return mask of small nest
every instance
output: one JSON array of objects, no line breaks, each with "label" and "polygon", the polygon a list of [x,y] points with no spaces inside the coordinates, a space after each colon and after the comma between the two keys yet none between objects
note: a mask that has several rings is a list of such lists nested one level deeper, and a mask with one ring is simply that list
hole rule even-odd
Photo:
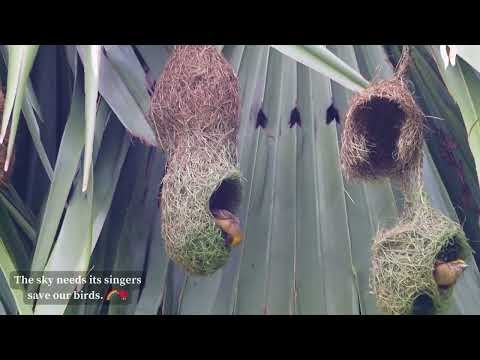
[{"label": "small nest", "polygon": [[412,97],[405,80],[405,76],[410,59],[407,51],[402,55],[396,74],[393,79],[373,82],[369,87],[353,97],[347,113],[342,135],[341,156],[341,164],[347,178],[354,180],[374,180],[385,177],[402,178],[406,177],[410,170],[421,167],[423,138],[424,116]]},{"label": "small nest", "polygon": [[380,231],[374,240],[372,251],[372,269],[370,281],[373,292],[376,297],[378,308],[388,314],[422,314],[443,312],[446,308],[453,289],[443,290],[438,287],[433,276],[434,265],[436,260],[451,261],[455,259],[467,259],[471,253],[466,237],[460,225],[426,204],[422,203],[408,212],[407,216],[394,228]]},{"label": "small nest", "polygon": [[213,273],[227,262],[230,252],[230,246],[225,244],[226,234],[213,222],[212,209],[226,209],[235,214],[241,199],[241,185],[240,174],[234,149],[234,143],[214,142],[202,136],[190,136],[180,139],[173,155],[169,160],[168,169],[163,181],[161,200],[162,214],[162,230],[168,256],[184,267],[187,272],[198,275],[208,275]]},{"label": "small nest", "polygon": [[151,101],[149,119],[156,132],[157,138],[161,148],[171,156],[180,138],[193,132],[198,133],[202,132],[214,137],[227,137],[230,141],[235,142],[239,121],[240,100],[238,80],[231,66],[213,45],[177,45],[167,63],[157,83]]}]

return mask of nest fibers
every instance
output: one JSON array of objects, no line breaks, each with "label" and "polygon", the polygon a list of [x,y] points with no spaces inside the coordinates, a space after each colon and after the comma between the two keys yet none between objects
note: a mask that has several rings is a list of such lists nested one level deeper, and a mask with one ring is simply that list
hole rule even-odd
[{"label": "nest fibers", "polygon": [[408,88],[405,77],[410,60],[408,48],[403,52],[395,76],[389,80],[375,81],[367,88],[353,97],[347,113],[342,135],[341,158],[342,167],[347,178],[362,180],[374,180],[384,177],[400,178],[407,177],[410,170],[421,166],[423,137],[423,114],[415,102]]},{"label": "nest fibers", "polygon": [[238,168],[234,144],[227,141],[216,141],[200,136],[191,135],[179,139],[173,155],[169,160],[168,169],[163,181],[161,204],[162,212],[162,230],[168,256],[184,267],[186,271],[199,275],[209,275],[225,264],[230,254],[230,246],[225,243],[225,235],[220,228],[215,225],[211,210],[218,209],[226,209],[233,213],[237,210],[241,195],[240,172]]},{"label": "nest fibers", "polygon": [[372,289],[376,297],[378,308],[388,314],[413,314],[416,300],[424,302],[426,298],[434,313],[442,311],[447,307],[452,290],[440,290],[433,277],[434,264],[436,260],[451,261],[457,259],[465,260],[471,253],[466,237],[460,225],[422,201],[419,206],[411,207],[404,219],[394,228],[380,231],[374,240],[372,250],[372,268],[370,280]]},{"label": "nest fibers", "polygon": [[240,105],[238,80],[231,66],[213,45],[177,45],[167,63],[156,86],[152,97],[149,118],[155,130],[160,147],[169,154],[173,152],[179,139],[185,134],[193,132],[198,133],[202,132],[211,136],[228,136],[234,143],[238,126]]}]

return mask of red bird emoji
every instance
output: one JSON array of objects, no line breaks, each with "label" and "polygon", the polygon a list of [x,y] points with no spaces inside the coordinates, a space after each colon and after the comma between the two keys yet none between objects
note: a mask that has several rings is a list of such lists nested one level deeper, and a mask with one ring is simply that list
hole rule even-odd
[{"label": "red bird emoji", "polygon": [[122,289],[118,290],[114,289],[108,292],[106,298],[107,301],[110,301],[113,295],[116,294],[121,300],[125,301],[128,297],[128,295],[129,295],[127,290]]},{"label": "red bird emoji", "polygon": [[118,290],[118,295],[120,298],[120,299],[124,301],[127,300],[128,296],[128,291],[123,289],[119,289],[121,290]]}]

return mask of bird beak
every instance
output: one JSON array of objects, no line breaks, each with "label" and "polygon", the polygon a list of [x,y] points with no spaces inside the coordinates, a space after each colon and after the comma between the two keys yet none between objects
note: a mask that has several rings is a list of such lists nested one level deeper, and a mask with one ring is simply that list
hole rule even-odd
[{"label": "bird beak", "polygon": [[463,271],[469,266],[462,260],[458,260],[454,263],[456,263],[456,267],[457,266]]},{"label": "bird beak", "polygon": [[468,266],[465,262],[465,261],[460,259],[456,261],[458,265],[460,265],[462,267],[468,267]]},{"label": "bird beak", "polygon": [[231,242],[231,246],[235,247],[239,245],[243,239],[243,234],[239,229],[232,238]]}]

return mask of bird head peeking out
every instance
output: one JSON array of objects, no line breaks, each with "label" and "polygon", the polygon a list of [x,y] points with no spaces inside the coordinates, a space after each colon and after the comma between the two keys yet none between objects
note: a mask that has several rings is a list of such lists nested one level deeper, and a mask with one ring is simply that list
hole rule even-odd
[{"label": "bird head peeking out", "polygon": [[224,209],[213,209],[212,213],[214,217],[215,224],[221,228],[226,234],[225,244],[232,246],[238,246],[244,237],[243,233],[240,226],[240,221],[238,217],[233,214],[229,211]]},{"label": "bird head peeking out", "polygon": [[448,289],[454,285],[468,266],[463,260],[459,259],[450,262],[446,262],[439,260],[435,262],[433,275],[436,282],[440,289]]}]

